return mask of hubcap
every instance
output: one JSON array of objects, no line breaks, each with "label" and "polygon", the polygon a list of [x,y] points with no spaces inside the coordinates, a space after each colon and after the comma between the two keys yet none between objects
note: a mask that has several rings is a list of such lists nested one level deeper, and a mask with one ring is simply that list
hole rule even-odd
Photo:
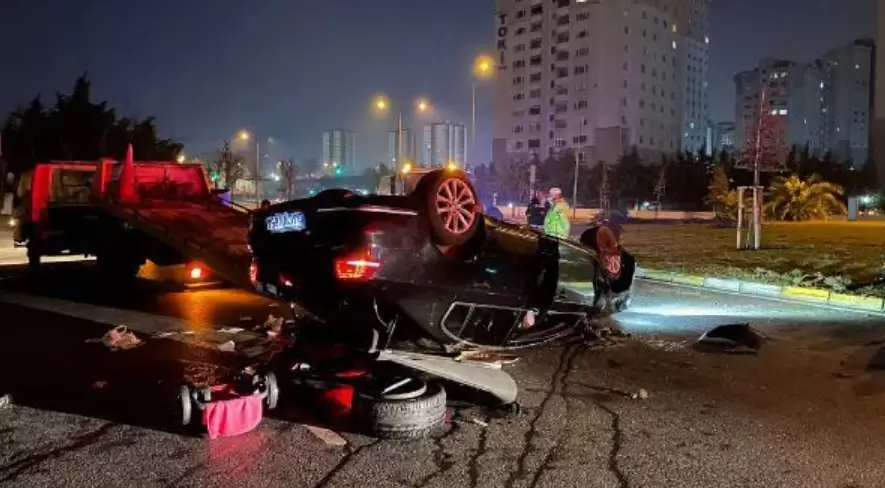
[{"label": "hubcap", "polygon": [[439,187],[436,198],[437,211],[441,218],[446,229],[454,234],[459,235],[468,231],[473,224],[476,218],[473,208],[476,203],[473,193],[467,183],[459,179],[451,178],[443,182]]}]

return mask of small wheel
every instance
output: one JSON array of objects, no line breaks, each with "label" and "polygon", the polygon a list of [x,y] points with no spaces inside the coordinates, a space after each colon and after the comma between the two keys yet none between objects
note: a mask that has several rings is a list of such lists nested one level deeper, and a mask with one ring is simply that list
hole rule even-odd
[{"label": "small wheel", "polygon": [[264,375],[263,383],[264,381],[264,389],[263,393],[266,395],[264,399],[267,409],[272,410],[276,408],[279,400],[279,390],[276,377],[273,372],[269,372]]},{"label": "small wheel", "polygon": [[192,420],[192,412],[193,408],[192,401],[192,393],[191,388],[187,385],[181,385],[179,392],[179,397],[180,413],[179,421],[182,426],[189,426]]}]

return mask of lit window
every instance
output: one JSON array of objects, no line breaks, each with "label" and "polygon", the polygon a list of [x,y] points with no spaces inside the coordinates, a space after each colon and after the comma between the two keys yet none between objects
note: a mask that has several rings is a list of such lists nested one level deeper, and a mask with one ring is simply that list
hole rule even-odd
[{"label": "lit window", "polygon": [[855,67],[856,70],[859,70],[860,69],[860,65],[858,64],[856,64]]},{"label": "lit window", "polygon": [[[708,44],[710,43],[710,39],[709,36],[705,36],[705,43]],[[675,33],[675,30],[674,31]]]},{"label": "lit window", "polygon": [[778,115],[787,115],[788,111],[787,109],[780,109],[778,113],[780,114]]},{"label": "lit window", "polygon": [[675,40],[673,41],[672,42],[672,49],[675,50],[677,49],[677,44]]}]

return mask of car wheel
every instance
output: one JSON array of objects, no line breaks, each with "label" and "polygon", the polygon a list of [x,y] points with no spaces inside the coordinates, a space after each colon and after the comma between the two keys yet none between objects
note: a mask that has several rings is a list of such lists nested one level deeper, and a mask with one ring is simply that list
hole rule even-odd
[{"label": "car wheel", "polygon": [[479,203],[477,192],[467,176],[464,172],[447,170],[428,174],[421,180],[418,194],[421,199],[432,236],[437,244],[451,246],[464,244],[470,240],[476,232],[480,224]]},{"label": "car wheel", "polygon": [[185,426],[191,425],[192,417],[192,411],[193,409],[191,388],[187,385],[181,385],[179,391],[178,397],[179,401],[179,409],[178,416],[180,425]]},{"label": "car wheel", "polygon": [[275,374],[271,372],[268,372],[262,375],[254,377],[258,385],[259,392],[264,395],[264,403],[268,410],[272,410],[277,407],[279,398],[279,392],[278,383]]},{"label": "car wheel", "polygon": [[[446,391],[438,384],[428,384],[416,379],[408,379],[408,382],[389,390],[372,388],[376,391],[357,391],[353,399],[353,415],[358,427],[365,430],[368,435],[386,439],[419,439],[428,437],[443,427],[446,414]],[[405,380],[400,379],[394,382],[392,386]]]}]

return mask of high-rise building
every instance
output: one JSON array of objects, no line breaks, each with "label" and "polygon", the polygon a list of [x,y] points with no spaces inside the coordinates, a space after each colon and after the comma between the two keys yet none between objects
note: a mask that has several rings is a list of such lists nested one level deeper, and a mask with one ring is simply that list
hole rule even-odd
[{"label": "high-rise building", "polygon": [[392,167],[399,167],[401,163],[407,162],[416,162],[417,158],[416,149],[416,139],[415,135],[410,129],[404,128],[402,132],[402,153],[403,162],[397,162],[396,159],[399,146],[398,131],[394,130],[388,132],[388,158],[385,164],[392,165]]},{"label": "high-rise building", "polygon": [[692,152],[707,150],[708,154],[712,152],[712,141],[707,139],[713,130],[709,121],[709,86],[708,82],[710,33],[709,6],[710,2],[694,0],[683,6],[684,27],[683,32],[683,48],[678,50],[682,58],[681,63],[683,70],[682,81],[684,88],[684,95],[682,113],[682,150]]},{"label": "high-rise building", "polygon": [[453,163],[462,168],[465,162],[466,138],[466,129],[464,125],[445,122],[426,125],[423,132],[421,165],[428,167],[440,167]]},{"label": "high-rise building", "polygon": [[355,137],[353,132],[345,129],[332,129],[323,132],[322,164],[324,169],[329,173],[333,173],[340,167],[344,173],[354,172],[355,162]]},{"label": "high-rise building", "polygon": [[859,40],[830,50],[818,59],[805,63],[769,58],[762,59],[757,68],[739,73],[735,77],[736,96],[735,100],[736,146],[743,149],[746,140],[751,140],[762,110],[776,116],[782,127],[785,145],[809,149],[818,156],[830,151],[836,159],[860,164],[867,159],[869,151],[873,44],[871,40]]},{"label": "high-rise building", "polygon": [[875,51],[876,65],[874,79],[875,83],[874,102],[874,120],[871,138],[874,144],[874,157],[877,165],[881,188],[885,189],[885,0],[878,0],[876,18],[878,19],[876,47]]},{"label": "high-rise building", "polygon": [[785,60],[770,58],[763,58],[755,69],[738,73],[735,77],[735,147],[742,150],[748,140],[753,140],[759,125],[760,115],[765,113],[776,117],[765,119],[778,124],[777,131],[781,133],[782,141],[785,146],[795,145],[815,148],[820,145],[818,133],[821,91],[819,70],[816,66]]},{"label": "high-rise building", "polygon": [[841,161],[851,161],[856,165],[863,165],[868,158],[872,115],[873,74],[874,65],[873,52],[874,42],[870,40],[858,40],[847,45],[830,50],[822,57],[823,75],[821,80],[824,84],[821,111],[821,134],[823,150],[832,152],[835,158]]},{"label": "high-rise building", "polygon": [[707,68],[710,0],[638,0],[630,2],[619,0],[559,0],[551,1],[497,0],[495,23],[498,55],[493,160],[536,157],[542,160],[555,152],[567,149],[579,150],[593,160],[615,162],[633,145],[645,156],[657,159],[657,155],[682,150],[684,140],[702,145],[707,126]]},{"label": "high-rise building", "polygon": [[714,150],[733,152],[736,146],[735,137],[735,124],[732,122],[720,122],[715,124],[713,132]]}]

